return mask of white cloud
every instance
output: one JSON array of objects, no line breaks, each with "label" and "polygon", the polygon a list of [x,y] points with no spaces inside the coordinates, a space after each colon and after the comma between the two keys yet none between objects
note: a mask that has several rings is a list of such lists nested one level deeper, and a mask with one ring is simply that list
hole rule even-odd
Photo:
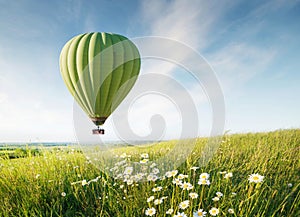
[{"label": "white cloud", "polygon": [[3,93],[0,92],[0,103],[4,102],[8,97],[7,94]]},{"label": "white cloud", "polygon": [[[161,114],[166,121],[168,131],[165,136],[168,138],[179,138],[182,125],[178,117],[183,118],[188,118],[189,113],[181,114],[181,110],[175,109],[170,100],[175,100],[178,106],[183,105],[187,102],[186,93],[193,99],[193,104],[197,109],[197,114],[193,114],[194,120],[198,115],[200,132],[203,135],[208,135],[211,127],[211,112],[209,108],[209,101],[198,81],[194,80],[191,74],[175,63],[161,60],[147,60],[143,59],[141,74],[147,74],[151,73],[167,75],[184,87],[184,90],[172,85],[172,81],[163,80],[158,80],[153,83],[153,89],[164,91],[169,94],[170,99],[165,99],[165,101],[161,102],[160,96],[151,96],[153,100],[147,100],[148,95],[144,96],[146,99],[142,99],[138,106],[134,106],[131,110],[131,127],[143,135],[147,135],[149,132],[150,117],[157,113]],[[208,46],[208,41],[210,41],[209,35],[214,23],[221,14],[225,7],[224,3],[208,3],[204,1],[182,1],[178,0],[173,2],[165,1],[144,1],[140,14],[143,26],[147,26],[148,31],[144,35],[166,37],[184,43],[195,49],[200,49]],[[184,49],[176,50],[172,45],[164,44],[157,45],[149,44],[142,44],[142,56],[144,51],[154,47],[167,53],[170,58],[186,61],[190,58],[192,54],[191,50]],[[160,89],[160,87],[165,87],[165,89]]]},{"label": "white cloud", "polygon": [[[259,73],[265,72],[264,71],[272,61],[276,55],[276,50],[272,49],[267,49],[261,48],[244,43],[233,43],[224,47],[216,52],[212,54],[208,57],[210,63],[216,72],[219,78],[223,88],[225,92],[234,90],[235,91],[239,88],[246,82],[254,77]],[[233,92],[227,92],[231,94]]]},{"label": "white cloud", "polygon": [[206,47],[209,40],[209,36],[210,32],[218,18],[231,4],[224,1],[220,2],[191,0],[193,1],[176,0],[174,1],[144,1],[142,7],[141,15],[145,26],[149,27],[149,34],[156,36],[162,36],[171,38],[187,44],[192,47],[198,49]]}]

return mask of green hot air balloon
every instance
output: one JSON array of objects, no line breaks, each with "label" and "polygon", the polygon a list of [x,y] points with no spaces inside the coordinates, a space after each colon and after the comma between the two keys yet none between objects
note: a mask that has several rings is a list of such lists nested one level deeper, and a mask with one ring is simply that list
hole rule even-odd
[{"label": "green hot air balloon", "polygon": [[66,43],[61,52],[60,57],[60,69],[62,77],[68,89],[80,106],[95,124],[98,128],[92,132],[99,134],[103,134],[104,130],[99,128],[105,121],[117,106],[121,103],[135,83],[140,70],[141,61],[137,47],[129,40],[125,37],[121,35],[109,33],[103,33],[96,32],[92,33],[81,34],[74,37]]}]

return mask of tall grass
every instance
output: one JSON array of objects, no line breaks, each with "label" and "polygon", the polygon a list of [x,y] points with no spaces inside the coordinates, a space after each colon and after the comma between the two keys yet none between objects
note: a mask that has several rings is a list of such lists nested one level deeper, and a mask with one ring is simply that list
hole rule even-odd
[{"label": "tall grass", "polygon": [[[210,216],[209,212],[213,207],[218,208],[219,212],[218,216],[241,216],[246,217],[271,216],[288,216],[293,217],[300,216],[300,162],[300,130],[286,130],[267,133],[247,134],[224,136],[221,145],[210,161],[203,167],[194,170],[190,168],[198,165],[205,139],[198,139],[197,144],[192,154],[178,169],[178,174],[174,177],[166,177],[155,181],[135,182],[130,182],[122,177],[117,179],[99,170],[81,153],[73,149],[49,150],[41,152],[40,156],[32,156],[16,159],[0,159],[0,216],[107,216],[116,217],[120,216],[137,217],[144,216],[147,209],[153,207],[157,212],[152,216],[173,216],[179,212],[183,212],[188,216],[193,216],[193,212],[201,208]],[[172,147],[172,142],[167,142],[138,150],[134,147],[117,149],[117,152],[130,154],[131,158],[125,158],[128,162],[140,158],[140,154],[147,152],[150,159],[163,154]],[[184,190],[178,185],[171,183],[180,173],[188,176],[181,181],[189,183],[194,187],[190,190]],[[265,177],[262,183],[249,183],[249,174],[257,173]],[[199,175],[204,172],[209,174],[210,185],[198,185]],[[185,200],[189,200],[189,206],[185,209],[180,209],[179,204]],[[216,192],[220,192],[224,195],[216,202],[212,200],[216,196]],[[198,197],[194,200],[188,195],[192,192],[198,193]],[[154,201],[162,198],[162,204],[155,205]],[[153,187],[162,187],[160,191],[152,192]],[[174,209],[172,215],[165,214],[170,208]],[[234,175],[230,178],[224,178],[230,171]],[[150,196],[154,196],[154,200],[146,202]],[[234,209],[234,214],[229,213],[227,209]]]}]

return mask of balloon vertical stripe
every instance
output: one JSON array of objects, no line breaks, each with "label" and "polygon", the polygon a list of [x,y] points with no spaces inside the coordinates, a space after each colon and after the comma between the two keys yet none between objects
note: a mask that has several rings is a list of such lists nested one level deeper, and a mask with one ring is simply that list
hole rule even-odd
[{"label": "balloon vertical stripe", "polygon": [[[61,52],[60,59],[60,68],[63,79],[68,89],[81,107],[96,125],[102,125],[106,119],[128,94],[135,82],[140,69],[140,56],[138,50],[134,44],[124,36],[108,33],[89,33],[76,36],[67,42]],[[113,100],[118,92],[117,103]],[[118,93],[122,86],[122,94]],[[112,107],[112,102],[115,105]]]}]

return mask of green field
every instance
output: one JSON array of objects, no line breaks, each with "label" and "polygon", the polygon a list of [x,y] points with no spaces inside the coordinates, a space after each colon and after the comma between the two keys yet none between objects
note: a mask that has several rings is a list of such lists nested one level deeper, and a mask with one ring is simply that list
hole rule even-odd
[{"label": "green field", "polygon": [[[132,147],[116,149],[121,162],[116,170],[123,174],[118,179],[98,170],[82,153],[71,148],[47,149],[35,156],[31,154],[10,160],[4,153],[0,157],[0,216],[108,216],[113,217],[124,216],[128,217],[153,216],[185,216],[202,216],[194,212],[200,209],[207,212],[206,216],[214,216],[208,211],[219,211],[218,216],[263,217],[276,216],[295,217],[300,216],[300,130],[285,130],[268,133],[229,135],[223,136],[221,145],[210,161],[203,167],[191,169],[193,167],[197,167],[206,139],[197,139],[197,144],[192,154],[177,170],[163,179],[152,181],[137,182],[130,170],[126,176],[124,173],[131,161],[146,159],[143,164],[152,170],[156,167],[150,166],[151,160],[166,153],[172,146],[172,141],[137,149]],[[248,181],[250,174],[258,174],[265,177],[257,183]],[[198,184],[201,173],[208,173],[209,175]],[[181,185],[174,184],[173,180],[182,181]],[[174,209],[172,214],[165,214],[170,209]],[[149,156],[139,157],[146,152]],[[121,154],[126,151],[127,156]],[[142,176],[148,177],[149,173]],[[157,176],[163,176],[157,172]],[[209,181],[211,185],[206,185]]]}]

